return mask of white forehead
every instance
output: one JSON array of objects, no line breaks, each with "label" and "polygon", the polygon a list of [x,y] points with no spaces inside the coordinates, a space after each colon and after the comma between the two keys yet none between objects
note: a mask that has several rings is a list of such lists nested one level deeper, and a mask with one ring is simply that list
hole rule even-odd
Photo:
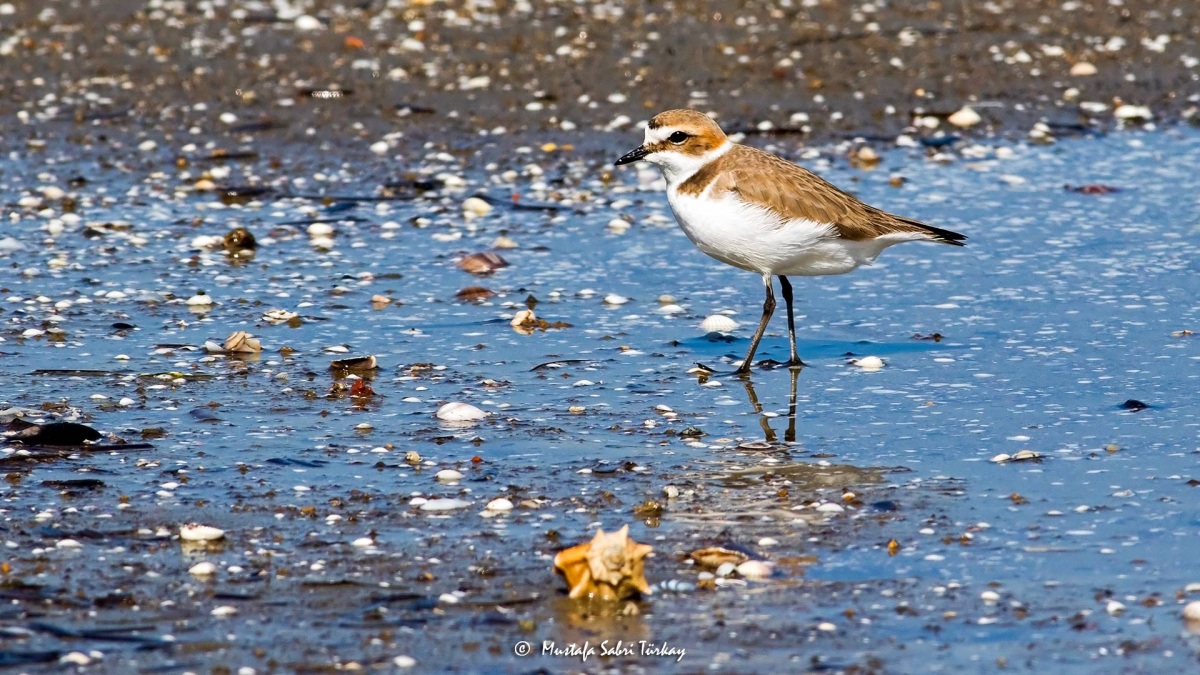
[{"label": "white forehead", "polygon": [[645,144],[647,145],[664,141],[673,133],[679,129],[672,126],[662,126],[655,128],[647,126],[645,130]]}]

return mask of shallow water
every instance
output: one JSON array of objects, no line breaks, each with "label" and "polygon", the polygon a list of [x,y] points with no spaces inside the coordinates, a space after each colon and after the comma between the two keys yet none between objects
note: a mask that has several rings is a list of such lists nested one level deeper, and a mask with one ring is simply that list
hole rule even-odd
[{"label": "shallow water", "polygon": [[[752,673],[785,661],[797,668],[958,671],[989,667],[1082,673],[1190,667],[1200,646],[1178,617],[1200,548],[1193,479],[1200,439],[1198,337],[1171,333],[1197,329],[1200,134],[1168,130],[1018,147],[1004,160],[987,149],[944,165],[913,151],[891,151],[875,171],[849,169],[837,151],[803,162],[873,204],[969,235],[966,249],[912,244],[887,250],[877,265],[840,277],[796,279],[800,352],[808,364],[793,384],[786,370],[756,371],[748,383],[728,375],[744,352],[761,304],[760,279],[705,258],[674,225],[653,172],[619,169],[607,185],[593,162],[517,157],[511,165],[543,164],[511,186],[449,156],[421,158],[425,170],[464,176],[468,184],[392,201],[329,204],[288,194],[376,196],[385,161],[350,164],[295,148],[295,161],[234,163],[229,185],[262,177],[277,194],[236,207],[189,189],[204,167],[175,168],[176,148],[106,157],[112,151],[62,144],[0,162],[6,194],[26,196],[55,184],[74,196],[82,221],[51,234],[62,203],[11,204],[3,233],[22,247],[1,254],[3,405],[55,412],[149,448],[74,453],[35,462],[7,447],[3,501],[9,605],[2,616],[12,652],[98,650],[109,667],[300,669],[351,663],[385,665],[405,653],[425,669],[668,669],[674,658],[513,656],[516,642],[646,640],[687,650],[677,669]],[[626,523],[657,550],[646,574],[652,582],[697,577],[678,556],[708,542],[737,543],[778,564],[776,579],[709,591],[651,596],[633,617],[592,617],[566,602],[549,564],[554,552]],[[379,360],[370,400],[330,395],[330,360],[369,353]],[[498,251],[512,265],[481,279],[455,268],[462,254],[488,249],[501,233],[519,246]],[[194,244],[243,224],[262,244],[251,262]],[[253,332],[265,346],[259,359],[207,355],[201,346],[238,330]],[[228,542],[217,551],[186,551],[173,535],[191,520],[225,528]],[[500,208],[467,220],[459,204],[474,193],[558,206],[556,212]],[[439,423],[433,413],[443,401],[467,401],[491,416],[466,428]],[[532,295],[538,317],[571,326],[521,335],[508,322]],[[130,629],[145,642],[58,636],[45,626]],[[786,325],[780,310],[757,358],[787,358]],[[702,334],[699,320],[726,310],[742,325],[727,339]],[[471,507],[434,516],[409,502],[413,497],[465,498]],[[329,251],[311,245],[306,219],[338,219]],[[481,517],[484,504],[504,494],[520,504],[509,516]],[[479,284],[498,293],[482,304],[456,301],[456,291]],[[261,317],[270,308],[299,312],[298,326],[267,324]],[[998,464],[991,457],[1027,448],[1044,460]],[[849,366],[849,354],[883,357],[878,373]],[[219,565],[211,583],[187,574],[200,558]],[[202,312],[183,303],[200,288],[218,303]],[[467,474],[461,485],[438,484],[433,474],[448,467]],[[1076,194],[1063,185],[1115,185],[1112,194]],[[641,518],[633,507],[656,499],[662,514]],[[688,372],[698,361],[720,371],[706,380]],[[843,514],[817,513],[817,502],[846,503]],[[622,234],[605,226],[620,215],[633,224]],[[663,293],[685,310],[664,314]],[[768,437],[770,450],[737,447]],[[373,307],[377,293],[399,302]],[[103,484],[46,483],[89,478]]]}]

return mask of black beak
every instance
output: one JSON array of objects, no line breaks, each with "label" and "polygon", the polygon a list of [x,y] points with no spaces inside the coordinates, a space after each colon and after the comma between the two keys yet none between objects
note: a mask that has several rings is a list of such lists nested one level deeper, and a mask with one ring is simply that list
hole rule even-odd
[{"label": "black beak", "polygon": [[635,162],[641,160],[649,153],[643,145],[623,155],[613,165],[621,165]]}]

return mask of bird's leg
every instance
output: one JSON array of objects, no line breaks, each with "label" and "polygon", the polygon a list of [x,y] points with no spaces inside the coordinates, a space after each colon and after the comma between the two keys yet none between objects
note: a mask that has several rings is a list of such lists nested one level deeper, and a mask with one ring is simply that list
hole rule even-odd
[{"label": "bird's leg", "polygon": [[743,363],[736,372],[740,374],[747,374],[750,370],[753,357],[764,334],[770,319],[776,306],[772,285],[771,274],[763,274],[766,297],[763,307],[763,313],[757,330],[753,337],[748,351]]},{"label": "bird's leg", "polygon": [[780,275],[781,286],[787,309],[787,315],[790,343],[790,359],[787,365],[792,368],[801,367],[805,365],[799,358],[796,345],[796,337],[794,323],[793,294],[791,285],[786,276]]}]

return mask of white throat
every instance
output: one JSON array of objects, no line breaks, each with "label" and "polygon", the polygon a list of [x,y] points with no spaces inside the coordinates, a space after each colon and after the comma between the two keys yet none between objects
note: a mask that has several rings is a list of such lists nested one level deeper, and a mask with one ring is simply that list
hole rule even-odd
[{"label": "white throat", "polygon": [[707,164],[722,156],[732,148],[732,143],[727,140],[721,145],[699,156],[689,155],[669,149],[662,150],[646,156],[646,161],[656,165],[661,170],[669,188],[674,188],[685,181]]}]

